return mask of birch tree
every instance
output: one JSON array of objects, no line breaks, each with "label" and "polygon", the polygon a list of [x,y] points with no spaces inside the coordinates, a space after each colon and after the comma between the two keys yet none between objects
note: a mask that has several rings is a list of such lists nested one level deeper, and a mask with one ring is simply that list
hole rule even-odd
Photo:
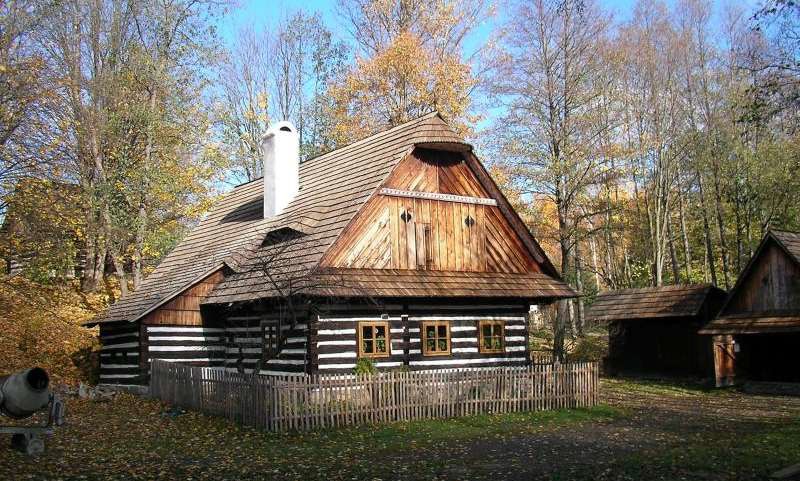
[{"label": "birch tree", "polygon": [[678,69],[674,60],[680,51],[680,45],[665,5],[639,3],[635,9],[633,19],[619,32],[620,44],[625,53],[625,68],[620,79],[624,90],[625,141],[632,155],[632,178],[636,199],[644,204],[642,213],[645,239],[653,286],[664,284],[666,263],[672,240],[670,229],[675,198],[675,189],[681,161],[686,154],[685,146],[681,138],[683,126],[679,96]]},{"label": "birch tree", "polygon": [[[556,237],[560,252],[561,276],[577,286],[574,257],[584,213],[580,210],[581,200],[601,176],[605,162],[599,154],[601,137],[608,127],[597,113],[603,89],[594,81],[604,76],[600,73],[605,67],[601,48],[611,20],[591,2],[537,0],[515,4],[499,43],[499,51],[493,54],[491,89],[495,99],[504,105],[506,113],[493,130],[505,158],[512,164],[513,180],[526,198],[537,202],[543,200],[553,205],[556,218]],[[568,302],[561,302],[555,328],[554,351],[561,359],[564,355],[564,339],[570,319]]]},{"label": "birch tree", "polygon": [[235,44],[227,52],[219,68],[222,91],[216,106],[216,115],[224,152],[229,158],[236,180],[250,181],[261,176],[262,161],[261,140],[272,120],[291,120],[298,130],[302,158],[308,158],[331,149],[333,144],[332,133],[334,123],[330,117],[332,110],[331,100],[327,93],[334,80],[344,70],[347,48],[342,42],[335,39],[318,14],[308,14],[301,11],[282,19],[274,30],[257,30],[255,26],[246,26],[237,33]]}]

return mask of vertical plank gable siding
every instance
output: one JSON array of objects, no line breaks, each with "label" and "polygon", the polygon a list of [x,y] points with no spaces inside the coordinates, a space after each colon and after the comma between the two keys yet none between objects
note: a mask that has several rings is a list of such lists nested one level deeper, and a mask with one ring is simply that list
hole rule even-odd
[{"label": "vertical plank gable siding", "polygon": [[[323,261],[325,266],[359,268],[421,269],[478,272],[540,272],[541,268],[528,252],[526,247],[502,213],[500,207],[438,200],[377,195],[366,204],[363,209],[342,234]],[[419,149],[401,162],[383,185],[388,188],[486,198],[490,195],[485,191],[460,154]]]},{"label": "vertical plank gable siding", "polygon": [[222,270],[218,270],[184,291],[173,299],[167,302],[143,318],[143,323],[147,325],[168,325],[203,326],[203,321],[200,306],[201,302],[224,277]]},{"label": "vertical plank gable siding", "polygon": [[732,294],[733,296],[723,314],[733,316],[739,315],[744,316],[768,313],[793,312],[800,310],[800,290],[798,284],[800,277],[800,267],[775,243],[771,242],[760,255],[759,262],[753,266],[739,288]]},{"label": "vertical plank gable siding", "polygon": [[442,418],[487,413],[500,413],[595,406],[598,401],[598,367],[596,363],[578,363],[555,365],[416,372],[388,372],[375,375],[315,375],[269,376],[246,375],[159,361],[154,361],[150,390],[152,395],[170,404],[228,418],[244,424],[278,432],[294,430],[300,431],[360,424],[370,424],[421,419]]}]

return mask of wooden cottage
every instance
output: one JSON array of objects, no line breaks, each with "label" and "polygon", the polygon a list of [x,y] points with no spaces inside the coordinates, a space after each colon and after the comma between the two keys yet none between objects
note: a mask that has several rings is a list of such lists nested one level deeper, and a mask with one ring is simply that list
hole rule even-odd
[{"label": "wooden cottage", "polygon": [[796,346],[800,345],[800,233],[772,230],[767,233],[754,255],[742,272],[717,318],[704,328],[700,333],[713,335],[717,385],[721,386],[733,384],[735,378],[761,381],[800,382],[800,367],[791,354]]},{"label": "wooden cottage", "polygon": [[265,374],[314,373],[351,373],[359,360],[366,359],[379,369],[424,369],[523,365],[529,361],[527,318],[530,306],[576,295],[562,280],[534,238],[469,147],[435,112],[300,164],[297,159],[297,137],[291,124],[281,123],[265,139],[265,177],[239,186],[226,195],[135,291],[121,299],[99,320],[101,343],[101,382],[108,384],[147,384],[150,360],[159,359]]},{"label": "wooden cottage", "polygon": [[725,291],[710,285],[677,285],[610,291],[599,294],[587,314],[587,321],[608,323],[609,349],[607,368],[611,374],[647,375],[693,377],[711,377],[714,371],[709,338],[698,334],[698,330],[711,320],[725,300]]}]

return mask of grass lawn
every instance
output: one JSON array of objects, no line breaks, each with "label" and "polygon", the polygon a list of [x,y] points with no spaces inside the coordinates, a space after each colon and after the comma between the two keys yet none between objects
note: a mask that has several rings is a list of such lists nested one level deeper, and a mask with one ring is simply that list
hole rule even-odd
[{"label": "grass lawn", "polygon": [[604,404],[592,409],[570,410],[425,421],[297,434],[276,435],[240,427],[230,422],[193,413],[174,415],[158,402],[121,394],[108,403],[74,399],[68,401],[68,422],[48,442],[46,455],[32,459],[0,446],[0,479],[385,479],[761,479],[771,471],[800,461],[800,399],[745,395],[732,391],[706,391],[687,385],[608,381],[604,382]]}]

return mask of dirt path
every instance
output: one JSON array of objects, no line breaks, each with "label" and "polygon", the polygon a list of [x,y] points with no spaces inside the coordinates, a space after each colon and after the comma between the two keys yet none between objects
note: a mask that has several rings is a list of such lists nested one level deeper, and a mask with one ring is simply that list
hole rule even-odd
[{"label": "dirt path", "polygon": [[[444,479],[528,480],[535,479],[696,479],[710,480],[735,479],[762,479],[784,464],[764,458],[764,464],[752,463],[746,447],[743,460],[725,459],[729,454],[726,443],[763,436],[769,450],[769,432],[790,425],[797,427],[800,416],[800,398],[750,395],[734,391],[705,391],[658,385],[605,381],[603,387],[603,402],[624,411],[623,415],[607,421],[594,422],[527,435],[474,441],[455,448],[470,462],[460,466],[449,466],[439,474]],[[800,449],[800,437],[795,437],[792,443]],[[444,455],[453,460],[454,451]]]}]

